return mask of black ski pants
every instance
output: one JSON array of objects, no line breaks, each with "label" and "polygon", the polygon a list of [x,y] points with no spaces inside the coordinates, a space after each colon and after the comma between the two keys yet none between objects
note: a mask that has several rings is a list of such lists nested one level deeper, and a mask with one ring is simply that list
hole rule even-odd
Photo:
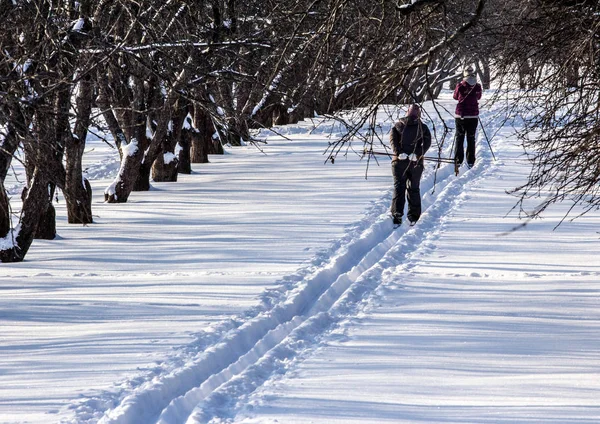
[{"label": "black ski pants", "polygon": [[478,122],[478,118],[456,118],[455,121],[456,132],[455,137],[455,143],[456,147],[455,152],[455,163],[462,164],[465,156],[464,149],[464,140],[466,134],[467,142],[466,160],[468,164],[472,166],[475,162],[475,139]]},{"label": "black ski pants", "polygon": [[424,169],[423,163],[406,160],[396,160],[392,162],[392,173],[394,181],[394,188],[391,209],[392,215],[403,216],[405,203],[405,198],[408,202],[408,207],[407,218],[411,221],[417,221],[421,214],[420,180]]}]

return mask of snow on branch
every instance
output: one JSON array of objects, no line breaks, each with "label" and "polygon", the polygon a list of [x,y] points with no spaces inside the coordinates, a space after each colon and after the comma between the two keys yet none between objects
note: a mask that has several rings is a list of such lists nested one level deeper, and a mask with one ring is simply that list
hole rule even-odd
[{"label": "snow on branch", "polygon": [[[218,47],[243,46],[250,47],[272,48],[271,44],[255,42],[248,40],[239,40],[219,42],[218,43],[210,42],[192,42],[185,40],[165,43],[155,43],[133,46],[125,46],[117,47],[117,50],[133,53],[143,51],[150,51],[168,48],[180,48],[193,47],[197,48]],[[79,52],[90,54],[98,54],[105,53],[107,49],[91,48],[89,49],[83,49]],[[114,47],[109,48],[113,49]]]},{"label": "snow on branch", "polygon": [[432,4],[430,3],[436,4],[443,3],[444,0],[411,0],[411,2],[407,4],[400,5],[400,0],[398,2],[396,6],[400,13],[407,15],[417,10],[427,4]]}]

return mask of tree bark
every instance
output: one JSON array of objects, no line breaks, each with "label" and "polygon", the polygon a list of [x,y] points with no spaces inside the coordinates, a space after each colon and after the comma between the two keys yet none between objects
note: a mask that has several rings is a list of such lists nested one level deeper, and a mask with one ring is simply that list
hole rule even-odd
[{"label": "tree bark", "polygon": [[67,135],[65,150],[66,176],[65,187],[63,191],[67,207],[68,223],[85,224],[93,223],[92,212],[92,195],[91,186],[87,180],[83,177],[82,162],[91,115],[93,90],[90,79],[86,77],[81,80],[79,84],[79,92],[76,101],[76,113],[77,117],[73,135]]},{"label": "tree bark", "polygon": [[7,237],[11,229],[10,204],[3,180],[0,180],[0,239]]},{"label": "tree bark", "polygon": [[[126,145],[121,145],[121,163],[118,175],[113,182],[105,191],[105,201],[109,203],[126,203],[136,184],[141,173],[141,169],[140,164],[143,158],[144,153],[137,139],[134,139]],[[147,190],[149,190],[149,171],[147,175],[141,178],[142,182],[146,181],[148,185]]]},{"label": "tree bark", "polygon": [[566,86],[569,88],[575,88],[579,87],[579,68],[577,64],[573,64],[568,67],[566,74]]},{"label": "tree bark", "polygon": [[119,172],[112,184],[105,191],[105,201],[109,203],[123,203],[127,201],[132,191],[149,191],[149,180],[150,166],[142,166],[145,159],[145,152],[149,143],[146,134],[146,124],[145,103],[143,87],[143,82],[138,78],[133,78],[134,110],[132,114],[130,137],[122,130],[110,107],[104,110],[105,115],[111,120],[114,127],[110,129],[120,138],[120,146],[121,164]]},{"label": "tree bark", "polygon": [[215,131],[214,126],[210,117],[199,105],[195,105],[193,112],[193,117],[192,128],[190,132],[191,146],[191,163],[209,163],[208,154],[223,154],[222,146],[219,140],[213,140],[213,135]]},{"label": "tree bark", "polygon": [[288,112],[288,108],[284,104],[278,103],[274,105],[272,113],[272,124],[276,126],[285,125],[290,124],[290,115]]},{"label": "tree bark", "polygon": [[55,239],[57,234],[56,223],[56,212],[53,202],[57,186],[64,188],[65,176],[65,170],[62,162],[64,153],[64,145],[66,137],[70,133],[68,115],[70,90],[64,84],[52,95],[48,96],[47,104],[45,103],[36,111],[32,133],[34,144],[31,148],[25,150],[26,158],[26,169],[28,177],[28,186],[21,195],[24,203],[32,188],[31,183],[37,168],[43,173],[42,178],[46,181],[45,200],[39,199],[40,206],[39,217],[34,234],[35,239],[51,240]]},{"label": "tree bark", "polygon": [[178,175],[178,157],[174,153],[168,152],[164,152],[163,154],[159,154],[152,167],[152,177],[153,181],[158,182],[176,182]]},{"label": "tree bark", "polygon": [[0,145],[0,239],[7,236],[11,228],[10,206],[9,199],[6,192],[4,182],[11,164],[13,155],[17,148],[18,144],[17,133],[13,124],[9,122],[4,140]]},{"label": "tree bark", "polygon": [[[139,191],[147,191],[150,187],[149,179],[153,164],[163,149],[166,143],[169,130],[169,123],[171,122],[173,111],[177,111],[180,98],[177,93],[180,88],[185,85],[190,72],[189,68],[192,58],[190,57],[178,75],[172,86],[168,89],[162,100],[162,105],[157,109],[155,126],[153,134],[147,149],[145,149],[135,184],[134,190]],[[177,174],[175,165],[175,178]]]},{"label": "tree bark", "polygon": [[[45,208],[40,216],[39,222],[36,229],[34,238],[40,240],[53,240],[57,237],[56,216],[56,210],[52,202],[52,198],[50,195],[45,203]],[[53,185],[49,185],[51,192],[50,194],[52,195],[55,189]]]},{"label": "tree bark", "polygon": [[112,109],[109,97],[106,81],[102,80],[98,83],[98,92],[99,94],[96,100],[97,104],[101,109],[102,115],[113,137],[116,146],[122,159],[122,152],[121,145],[127,145],[128,140],[117,119]]},{"label": "tree bark", "polygon": [[529,85],[528,81],[532,73],[531,67],[529,62],[528,59],[523,60],[520,65],[518,70],[519,84],[519,88],[522,89],[527,89]]},{"label": "tree bark", "polygon": [[182,105],[182,99],[179,99],[173,107],[173,111],[171,123],[171,129],[167,134],[163,143],[162,154],[159,154],[152,167],[152,177],[155,182],[177,182],[179,157],[178,151],[181,147],[183,132],[183,127],[187,114],[187,105]]},{"label": "tree bark", "polygon": [[486,90],[491,88],[491,72],[488,59],[484,57],[485,58],[480,58],[478,65],[481,75],[481,80],[483,89],[487,89]]},{"label": "tree bark", "polygon": [[191,130],[185,127],[182,131],[182,135],[180,141],[180,148],[178,154],[178,159],[177,172],[181,174],[192,174],[191,163]]},{"label": "tree bark", "polygon": [[19,262],[23,260],[34,239],[34,236],[47,203],[48,195],[47,188],[49,183],[44,179],[39,167],[35,167],[24,201],[19,222],[20,222],[19,230],[16,234],[9,232],[5,238],[11,242],[7,244],[0,251],[0,261],[5,262]]}]

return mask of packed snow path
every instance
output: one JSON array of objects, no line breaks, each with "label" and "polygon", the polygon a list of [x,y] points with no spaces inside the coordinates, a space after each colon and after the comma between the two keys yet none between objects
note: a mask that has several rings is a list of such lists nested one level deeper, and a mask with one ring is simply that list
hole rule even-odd
[{"label": "packed snow path", "polygon": [[527,174],[518,146],[505,143],[498,147],[503,164],[485,177],[471,181],[457,198],[458,202],[403,264],[385,273],[367,306],[325,338],[316,351],[287,373],[256,391],[235,416],[235,422],[263,424],[268,423],[452,423],[502,424],[509,423],[600,423],[600,251],[599,238],[600,214],[592,213],[552,230],[571,205],[556,205],[545,212],[545,219],[532,221],[514,231],[519,221],[506,215],[515,202],[505,191],[522,183]]},{"label": "packed snow path", "polygon": [[341,246],[322,268],[280,294],[278,299],[271,299],[273,307],[244,322],[239,327],[226,332],[218,342],[209,347],[193,361],[170,375],[157,379],[135,390],[99,421],[104,424],[149,423],[173,424],[178,423],[202,423],[217,419],[230,419],[237,403],[246,398],[267,380],[284,370],[289,363],[318,344],[318,340],[336,324],[354,314],[360,307],[362,301],[379,286],[383,273],[403,264],[407,256],[414,252],[437,226],[457,201],[458,195],[494,169],[489,153],[482,153],[475,167],[455,178],[452,166],[447,165],[438,170],[434,185],[434,173],[432,167],[422,180],[423,214],[418,224],[411,228],[404,226],[394,230],[388,214],[389,195],[380,200],[381,206],[373,211],[386,211],[366,222],[362,233]]}]

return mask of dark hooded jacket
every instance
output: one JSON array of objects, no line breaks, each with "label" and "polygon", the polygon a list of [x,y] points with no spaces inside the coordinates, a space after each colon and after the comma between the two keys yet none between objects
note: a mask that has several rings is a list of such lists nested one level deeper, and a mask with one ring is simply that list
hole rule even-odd
[{"label": "dark hooded jacket", "polygon": [[422,156],[427,152],[431,145],[431,134],[428,127],[418,119],[409,116],[399,120],[392,129],[390,133],[390,143],[395,156],[404,153],[408,155],[415,153],[420,158],[419,162],[422,163]]}]

